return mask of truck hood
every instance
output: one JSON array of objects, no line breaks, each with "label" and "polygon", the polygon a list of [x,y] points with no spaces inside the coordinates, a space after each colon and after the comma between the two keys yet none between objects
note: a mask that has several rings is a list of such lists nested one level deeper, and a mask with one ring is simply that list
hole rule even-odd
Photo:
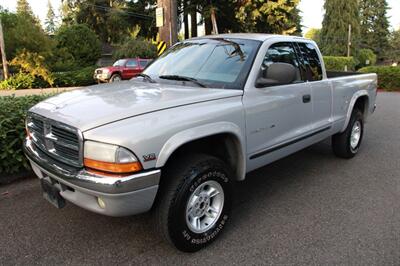
[{"label": "truck hood", "polygon": [[143,81],[123,81],[110,84],[106,84],[98,85],[63,93],[39,103],[30,109],[30,111],[60,122],[70,125],[84,131],[119,120],[147,113],[180,106],[229,97],[240,96],[244,93],[240,90],[212,89],[205,88],[168,85],[164,84],[141,82]]}]

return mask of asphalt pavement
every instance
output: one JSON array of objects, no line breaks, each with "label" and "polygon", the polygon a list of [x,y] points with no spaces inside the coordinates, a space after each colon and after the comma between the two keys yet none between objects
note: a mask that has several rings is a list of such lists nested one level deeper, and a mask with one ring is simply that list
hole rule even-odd
[{"label": "asphalt pavement", "polygon": [[295,265],[400,265],[400,93],[378,93],[378,108],[366,126],[366,134],[358,156],[350,160],[339,159],[332,154],[328,140],[315,145],[284,159],[249,174],[244,182],[239,183],[230,224],[220,238],[209,247],[194,254],[186,254],[178,251],[163,242],[153,229],[151,215],[146,214],[125,218],[111,218],[88,212],[69,203],[63,210],[56,209],[42,198],[38,179],[29,179],[6,186],[0,187],[0,265],[66,264],[73,265],[118,265],[122,264],[143,265],[163,264],[174,265],[223,265],[227,264],[256,265],[264,264]]}]

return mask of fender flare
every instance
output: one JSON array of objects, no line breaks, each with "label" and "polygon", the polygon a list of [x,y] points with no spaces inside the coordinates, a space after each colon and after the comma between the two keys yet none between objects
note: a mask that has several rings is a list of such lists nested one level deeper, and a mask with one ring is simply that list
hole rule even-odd
[{"label": "fender flare", "polygon": [[[350,121],[351,115],[355,105],[356,101],[361,97],[366,96],[369,98],[369,94],[368,94],[367,90],[361,90],[354,93],[354,94],[351,99],[349,105],[347,112],[346,119],[343,127],[341,131],[342,132],[344,132],[346,129]],[[367,110],[369,109],[367,108],[366,108]]]},{"label": "fender flare", "polygon": [[242,180],[245,178],[246,170],[245,138],[242,136],[242,132],[240,127],[235,124],[231,122],[217,122],[203,125],[185,130],[177,133],[167,140],[160,151],[158,157],[156,164],[156,168],[159,168],[165,165],[167,161],[170,157],[179,147],[192,141],[211,136],[219,134],[230,134],[236,138],[238,142],[236,147],[239,152],[237,159],[237,166],[235,170],[238,180]]}]

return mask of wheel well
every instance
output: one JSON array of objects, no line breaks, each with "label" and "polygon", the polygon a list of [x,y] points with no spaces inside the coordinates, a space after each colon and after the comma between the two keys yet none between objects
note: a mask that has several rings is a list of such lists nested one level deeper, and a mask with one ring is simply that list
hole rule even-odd
[{"label": "wheel well", "polygon": [[356,100],[354,107],[354,109],[357,109],[364,113],[367,111],[368,107],[368,96],[365,95],[360,97]]},{"label": "wheel well", "polygon": [[224,133],[220,134],[209,136],[189,142],[184,144],[174,151],[168,159],[165,165],[166,166],[175,160],[180,157],[187,156],[191,153],[203,153],[211,155],[216,157],[220,159],[226,163],[231,169],[235,174],[237,179],[242,179],[242,172],[244,167],[243,163],[244,159],[242,154],[242,150],[240,142],[237,137],[232,134]]},{"label": "wheel well", "polygon": [[356,101],[354,105],[354,109],[358,109],[359,110],[363,113],[365,119],[367,114],[368,114],[369,102],[368,96],[364,95],[364,96],[359,97]]}]

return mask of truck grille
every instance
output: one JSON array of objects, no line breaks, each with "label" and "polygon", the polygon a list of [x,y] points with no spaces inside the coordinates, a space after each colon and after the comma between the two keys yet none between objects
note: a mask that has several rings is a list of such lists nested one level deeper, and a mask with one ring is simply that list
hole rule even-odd
[{"label": "truck grille", "polygon": [[31,113],[29,113],[27,117],[27,127],[31,135],[32,140],[37,147],[55,159],[70,165],[80,167],[82,166],[82,143],[80,133],[77,129],[53,120]]}]

